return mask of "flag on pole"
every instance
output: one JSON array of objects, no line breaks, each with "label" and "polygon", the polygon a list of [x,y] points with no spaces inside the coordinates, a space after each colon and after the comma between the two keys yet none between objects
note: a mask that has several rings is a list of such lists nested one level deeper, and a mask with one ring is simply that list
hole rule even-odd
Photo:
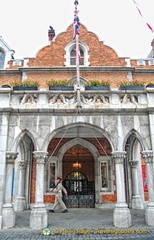
[{"label": "flag on pole", "polygon": [[[135,5],[141,17],[144,18],[144,17],[140,9],[139,5],[136,0],[133,0],[133,2]],[[153,34],[154,34],[154,30],[153,29],[147,21],[145,19],[146,24]]]},{"label": "flag on pole", "polygon": [[73,31],[73,38],[75,38],[78,33],[79,35],[80,29],[80,23],[78,15],[78,11],[79,12],[76,8],[74,12],[74,16]]},{"label": "flag on pole", "polygon": [[80,32],[80,21],[78,16],[78,12],[79,12],[77,9],[78,2],[76,0],[75,2],[75,6],[74,15],[73,30],[73,39],[76,39],[76,58],[77,62],[80,62],[81,60],[80,51],[78,39],[78,36]]}]

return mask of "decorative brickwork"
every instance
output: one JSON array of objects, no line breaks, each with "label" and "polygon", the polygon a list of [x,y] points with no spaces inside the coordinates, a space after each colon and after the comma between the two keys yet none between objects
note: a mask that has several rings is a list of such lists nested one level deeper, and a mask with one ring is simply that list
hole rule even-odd
[{"label": "decorative brickwork", "polygon": [[[144,60],[144,64],[139,66],[138,60],[130,60],[129,66],[127,65],[128,59],[118,57],[117,53],[110,47],[105,45],[102,41],[99,41],[98,37],[93,33],[88,31],[85,26],[81,24],[79,40],[87,46],[88,46],[88,60],[91,71],[87,71],[87,66],[80,71],[80,76],[87,80],[99,80],[110,81],[112,87],[118,87],[119,82],[128,80],[128,73],[132,75],[132,79],[140,81],[145,82],[145,86],[149,82],[153,80],[153,74],[150,70],[154,69],[154,66],[150,64],[149,60]],[[9,67],[7,71],[0,71],[0,85],[8,84],[14,81],[22,81],[23,79],[30,80],[36,80],[40,83],[40,87],[47,88],[46,81],[53,79],[65,79],[69,80],[76,76],[76,72],[75,68],[65,67],[66,57],[66,53],[65,49],[68,44],[74,41],[72,37],[72,25],[70,25],[65,32],[63,32],[56,36],[54,41],[51,41],[49,45],[42,48],[38,53],[35,58],[27,59],[20,61],[20,66],[14,65],[14,60],[9,61]],[[96,67],[100,68],[96,72]],[[148,74],[145,70],[149,70]],[[95,70],[91,68],[94,66]]]}]

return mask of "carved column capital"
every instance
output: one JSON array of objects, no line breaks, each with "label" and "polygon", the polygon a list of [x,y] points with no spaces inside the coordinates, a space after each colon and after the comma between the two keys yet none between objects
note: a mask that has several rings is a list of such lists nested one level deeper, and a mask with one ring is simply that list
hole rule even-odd
[{"label": "carved column capital", "polygon": [[26,167],[27,164],[28,163],[23,160],[20,160],[18,161],[19,169],[22,170]]},{"label": "carved column capital", "polygon": [[141,153],[143,158],[145,159],[145,163],[147,164],[148,163],[153,163],[153,151],[151,150],[145,150],[147,151],[142,151],[142,153]]},{"label": "carved column capital", "polygon": [[139,161],[137,160],[129,160],[129,165],[130,163],[131,167],[136,167],[137,166]]},{"label": "carved column capital", "polygon": [[9,164],[13,164],[15,160],[17,157],[18,153],[16,152],[7,151],[6,154],[6,163]]},{"label": "carved column capital", "polygon": [[48,156],[48,152],[40,151],[34,151],[33,153],[34,157],[36,160],[37,164],[45,164],[46,160],[47,162]]},{"label": "carved column capital", "polygon": [[112,158],[115,164],[122,164],[123,163],[126,156],[126,151],[114,151],[116,152],[112,152]]}]

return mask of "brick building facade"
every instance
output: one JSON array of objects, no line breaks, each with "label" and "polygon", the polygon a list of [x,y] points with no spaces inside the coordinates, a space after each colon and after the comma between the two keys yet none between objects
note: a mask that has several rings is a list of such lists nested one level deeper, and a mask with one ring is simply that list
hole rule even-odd
[{"label": "brick building facade", "polygon": [[[0,66],[0,99],[1,107],[0,122],[1,136],[2,140],[0,144],[1,168],[0,213],[0,228],[8,228],[15,225],[15,211],[31,209],[30,226],[34,228],[41,228],[48,225],[47,216],[47,209],[52,206],[54,199],[54,194],[50,192],[57,175],[63,178],[63,183],[69,193],[64,199],[68,207],[84,207],[113,208],[113,224],[117,227],[128,227],[132,225],[130,209],[145,209],[145,218],[148,225],[153,224],[154,216],[153,162],[154,128],[154,110],[153,106],[154,98],[154,88],[145,87],[153,80],[154,67],[152,58],[139,59],[119,58],[116,52],[110,47],[105,45],[94,33],[87,31],[86,27],[82,25],[79,40],[82,61],[80,66],[81,100],[81,109],[77,109],[77,83],[75,57],[75,42],[72,38],[72,25],[67,28],[66,32],[60,33],[49,45],[42,48],[34,58],[20,60],[12,58],[13,50],[0,38],[0,49],[2,56]],[[6,89],[5,85],[10,85],[15,81],[37,81],[40,85],[38,90],[28,91],[16,91],[11,87]],[[46,82],[51,80],[68,80],[73,83],[74,89],[70,91],[50,91]],[[111,87],[107,90],[100,90],[86,91],[85,84],[92,80],[109,81]],[[119,83],[126,81],[132,83],[137,81],[145,84],[140,90],[120,90]]]}]

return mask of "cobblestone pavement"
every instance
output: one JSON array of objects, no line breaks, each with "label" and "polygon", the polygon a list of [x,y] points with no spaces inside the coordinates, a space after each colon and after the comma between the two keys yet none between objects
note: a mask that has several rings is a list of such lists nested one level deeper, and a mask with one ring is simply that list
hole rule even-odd
[{"label": "cobblestone pavement", "polygon": [[[30,229],[29,224],[30,211],[18,212],[16,214],[16,224],[14,228],[8,229],[4,229],[0,230],[0,239],[9,240],[22,240],[26,239],[31,240],[37,239],[38,240],[46,239],[55,240],[104,240],[106,239],[111,240],[115,239],[116,240],[120,239],[123,240],[134,240],[139,239],[150,240],[154,240],[154,227],[150,227],[145,224],[144,210],[131,210],[132,218],[132,223],[133,225],[129,228],[115,228],[113,225],[113,209],[92,209],[94,208],[86,209],[75,209],[71,208],[68,213],[61,213],[60,209],[53,213],[49,213],[48,216],[49,227],[51,231],[51,236],[45,236],[42,234],[42,230],[34,230]],[[146,230],[147,232],[143,234],[142,230]],[[100,231],[104,230],[104,232]]]}]

